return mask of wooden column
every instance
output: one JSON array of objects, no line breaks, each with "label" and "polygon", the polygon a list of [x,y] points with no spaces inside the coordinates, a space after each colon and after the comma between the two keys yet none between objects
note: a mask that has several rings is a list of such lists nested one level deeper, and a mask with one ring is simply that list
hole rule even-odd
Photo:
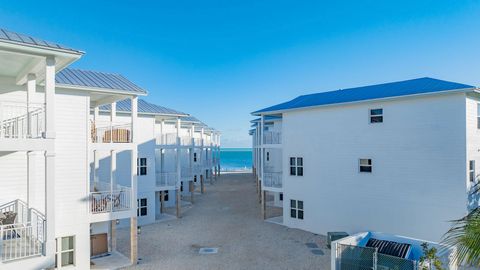
[{"label": "wooden column", "polygon": [[264,221],[267,217],[266,206],[266,195],[267,195],[265,190],[261,192],[262,196],[261,195],[262,207],[262,217]]},{"label": "wooden column", "polygon": [[175,196],[176,208],[176,217],[179,218],[181,217],[181,213],[180,196],[180,189],[178,188],[174,191],[176,192]]},{"label": "wooden column", "polygon": [[191,197],[191,202],[193,205],[194,201],[194,183],[193,181],[189,181],[189,189]]},{"label": "wooden column", "polygon": [[205,189],[204,180],[203,174],[200,175],[201,192],[202,194],[205,193]]},{"label": "wooden column", "polygon": [[160,191],[160,200],[161,204],[160,211],[162,214],[165,213],[165,191]]},{"label": "wooden column", "polygon": [[131,244],[130,242],[131,248],[130,252],[131,254],[131,262],[134,266],[135,265],[138,263],[138,248],[137,244],[138,240],[138,232],[137,221],[137,217],[135,216],[136,217],[131,217],[130,226],[130,234]]}]

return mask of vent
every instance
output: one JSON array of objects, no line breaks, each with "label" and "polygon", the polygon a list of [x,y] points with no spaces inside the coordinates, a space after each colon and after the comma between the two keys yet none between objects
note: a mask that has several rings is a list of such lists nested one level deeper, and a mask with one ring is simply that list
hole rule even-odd
[{"label": "vent", "polygon": [[200,248],[199,250],[199,254],[205,255],[206,254],[217,254],[218,252],[218,248],[208,247],[203,247],[205,248]]}]

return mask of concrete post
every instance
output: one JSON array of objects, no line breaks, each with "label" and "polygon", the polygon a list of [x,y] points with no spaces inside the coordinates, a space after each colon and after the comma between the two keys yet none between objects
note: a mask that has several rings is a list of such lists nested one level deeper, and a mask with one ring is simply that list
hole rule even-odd
[{"label": "concrete post", "polygon": [[180,196],[180,189],[178,188],[176,188],[175,193],[176,212],[176,217],[179,218],[181,217],[181,213]]},{"label": "concrete post", "polygon": [[116,220],[111,220],[110,223],[111,228],[110,229],[111,235],[110,237],[111,241],[111,245],[110,247],[111,251],[115,251],[117,246],[116,235]]}]

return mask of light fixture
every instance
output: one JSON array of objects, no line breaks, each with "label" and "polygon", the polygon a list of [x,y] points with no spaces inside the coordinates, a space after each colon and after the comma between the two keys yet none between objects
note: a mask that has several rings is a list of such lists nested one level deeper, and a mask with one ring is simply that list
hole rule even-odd
[{"label": "light fixture", "polygon": [[120,220],[118,219],[115,220],[116,225],[120,224]]},{"label": "light fixture", "polygon": [[137,226],[137,234],[141,234],[141,226]]}]

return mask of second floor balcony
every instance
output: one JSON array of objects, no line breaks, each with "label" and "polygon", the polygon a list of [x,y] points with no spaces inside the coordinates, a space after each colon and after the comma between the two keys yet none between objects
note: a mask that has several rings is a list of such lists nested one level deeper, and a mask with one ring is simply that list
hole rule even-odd
[{"label": "second floor balcony", "polygon": [[263,143],[266,144],[281,144],[282,142],[282,136],[281,132],[273,131],[265,131],[263,135]]},{"label": "second floor balcony", "polygon": [[264,187],[277,188],[282,188],[282,181],[283,175],[282,171],[278,170],[274,167],[269,166],[265,166],[264,170],[263,175],[262,183]]},{"label": "second floor balcony", "polygon": [[91,139],[92,143],[131,143],[132,139],[131,124],[126,124],[104,123],[99,123],[91,122]]},{"label": "second floor balcony", "polygon": [[27,204],[21,200],[16,200],[0,206],[0,262],[6,262],[23,259],[36,256],[40,256],[44,254],[44,250],[46,221],[45,216],[40,212],[33,208],[28,208]]},{"label": "second floor balcony", "polygon": [[89,198],[90,206],[90,210],[92,214],[108,213],[115,212],[124,211],[132,209],[132,191],[130,187],[124,187],[118,185],[110,190],[94,191],[90,193]]},{"label": "second floor balcony", "polygon": [[0,138],[15,139],[34,138],[43,138],[45,130],[45,105],[40,103],[31,104],[15,102],[0,102]]},{"label": "second floor balcony", "polygon": [[175,187],[177,182],[178,175],[177,172],[157,172],[156,175],[156,186],[159,187]]}]

